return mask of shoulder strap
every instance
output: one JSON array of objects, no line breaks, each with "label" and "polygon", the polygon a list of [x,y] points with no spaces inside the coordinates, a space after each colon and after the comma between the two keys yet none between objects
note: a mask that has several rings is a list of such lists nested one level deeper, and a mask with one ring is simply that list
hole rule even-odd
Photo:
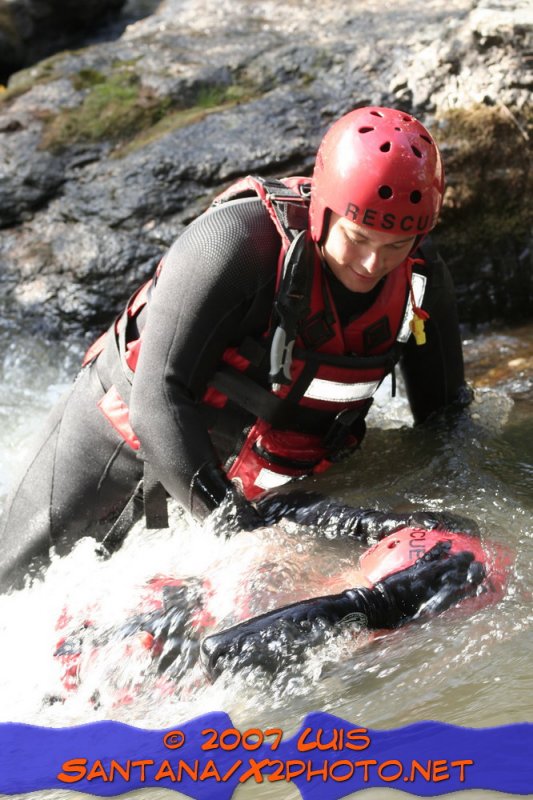
[{"label": "shoulder strap", "polygon": [[274,221],[283,239],[291,241],[297,236],[299,232],[307,230],[308,226],[308,209],[309,199],[305,189],[305,184],[299,184],[300,190],[288,186],[282,180],[274,179],[268,179],[252,176],[252,180],[257,181],[265,193],[263,199],[268,208],[272,210],[274,217]]},{"label": "shoulder strap", "polygon": [[281,384],[291,384],[290,372],[293,350],[299,323],[309,312],[313,273],[307,234],[308,226],[309,182],[302,178],[281,180],[250,175],[234,184],[215,199],[214,206],[241,197],[257,195],[261,199],[280,235],[282,242],[282,255],[278,269],[276,297],[274,304],[273,328],[270,356],[270,380],[275,390]]},{"label": "shoulder strap", "polygon": [[286,247],[294,239],[298,232],[308,229],[308,199],[307,184],[304,179],[299,179],[293,189],[293,179],[282,180],[273,178],[266,179],[255,175],[248,175],[235,183],[214,199],[213,207],[235,199],[256,195],[262,200]]},{"label": "shoulder strap", "polygon": [[293,350],[300,322],[307,317],[309,313],[313,274],[312,253],[308,245],[307,231],[300,231],[291,243],[285,255],[274,306],[275,317],[278,324],[273,333],[270,356],[270,380],[274,387],[291,383],[291,366]]}]

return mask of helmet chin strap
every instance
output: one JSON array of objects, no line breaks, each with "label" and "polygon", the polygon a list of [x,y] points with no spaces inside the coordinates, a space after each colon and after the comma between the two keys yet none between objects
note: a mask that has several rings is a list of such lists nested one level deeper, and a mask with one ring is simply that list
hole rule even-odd
[{"label": "helmet chin strap", "polygon": [[324,212],[324,218],[320,240],[316,241],[315,243],[319,251],[321,258],[325,261],[324,257],[323,248],[329,232],[331,217],[332,212],[330,208],[326,208]]}]

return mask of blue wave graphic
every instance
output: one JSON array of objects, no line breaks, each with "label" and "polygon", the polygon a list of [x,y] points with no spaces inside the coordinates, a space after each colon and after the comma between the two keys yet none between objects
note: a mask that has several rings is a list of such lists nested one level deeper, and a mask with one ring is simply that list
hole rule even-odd
[{"label": "blue wave graphic", "polygon": [[147,730],[108,720],[69,728],[48,728],[16,723],[0,723],[0,793],[8,795],[47,789],[69,789],[102,797],[115,796],[147,786],[178,790],[196,800],[229,800],[240,783],[294,782],[305,800],[335,800],[368,787],[397,788],[413,795],[429,797],[466,789],[485,789],[520,795],[533,793],[533,724],[527,723],[480,729],[467,728],[429,721],[390,730],[370,730],[320,711],[306,716],[298,733],[284,740],[280,729],[236,731],[228,715],[219,711],[191,720],[175,729]]}]

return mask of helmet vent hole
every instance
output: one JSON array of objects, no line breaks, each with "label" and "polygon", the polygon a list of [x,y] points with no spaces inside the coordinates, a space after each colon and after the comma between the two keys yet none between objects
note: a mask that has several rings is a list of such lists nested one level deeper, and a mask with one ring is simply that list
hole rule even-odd
[{"label": "helmet vent hole", "polygon": [[393,128],[397,131],[401,131],[401,129],[402,128],[398,127]]},{"label": "helmet vent hole", "polygon": [[391,142],[385,142],[380,146],[380,150],[383,152],[389,152],[391,148]]},{"label": "helmet vent hole", "polygon": [[407,122],[411,122],[413,118],[410,116],[405,115],[405,116],[402,117],[403,121]]},{"label": "helmet vent hole", "polygon": [[423,134],[420,134],[420,138],[427,142],[428,144],[432,145],[433,143],[431,139],[427,136]]},{"label": "helmet vent hole", "polygon": [[410,197],[410,201],[414,204],[415,204],[419,203],[422,198],[421,192],[419,190],[415,190],[411,192]]},{"label": "helmet vent hole", "polygon": [[384,115],[380,112],[374,110],[370,112],[371,115],[383,118]]},{"label": "helmet vent hole", "polygon": [[359,129],[359,133],[363,134],[366,133],[373,131],[374,129],[373,127],[365,126],[360,128]]},{"label": "helmet vent hole", "polygon": [[392,197],[393,191],[391,187],[387,185],[383,185],[379,187],[378,192],[379,196],[383,199],[388,199]]},{"label": "helmet vent hole", "polygon": [[417,147],[413,146],[411,148],[413,152],[416,157],[420,158],[422,157],[422,153],[421,152]]}]

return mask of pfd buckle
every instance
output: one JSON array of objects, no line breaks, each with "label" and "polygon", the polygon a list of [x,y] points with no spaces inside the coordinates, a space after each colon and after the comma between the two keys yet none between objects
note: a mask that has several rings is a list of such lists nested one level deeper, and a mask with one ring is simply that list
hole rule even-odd
[{"label": "pfd buckle", "polygon": [[345,446],[348,436],[353,433],[353,427],[359,419],[364,419],[374,399],[370,398],[364,404],[353,408],[344,409],[337,414],[323,439],[324,447],[330,454],[334,454],[339,451]]},{"label": "pfd buckle", "polygon": [[279,391],[281,384],[290,385],[291,381],[291,373],[292,355],[294,344],[294,338],[289,340],[286,332],[280,325],[275,331],[272,341],[270,356],[270,380],[272,385],[273,391]]}]

